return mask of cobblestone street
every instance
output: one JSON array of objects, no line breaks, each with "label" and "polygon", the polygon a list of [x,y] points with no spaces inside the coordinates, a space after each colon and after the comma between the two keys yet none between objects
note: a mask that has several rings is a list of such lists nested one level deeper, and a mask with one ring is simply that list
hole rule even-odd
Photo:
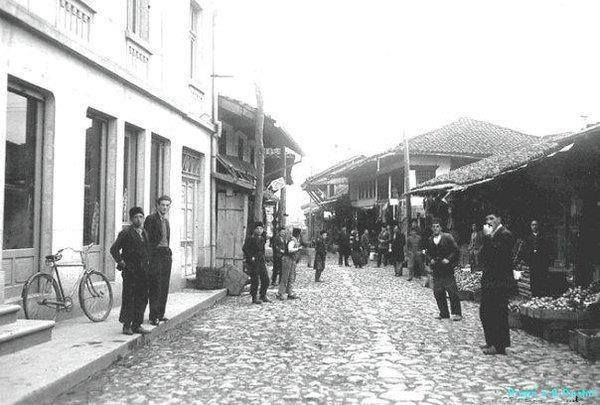
[{"label": "cobblestone street", "polygon": [[[590,363],[570,352],[568,346],[551,344],[520,331],[511,331],[512,343],[507,356],[484,356],[477,346],[483,342],[477,303],[463,302],[463,322],[434,320],[437,312],[432,292],[417,283],[394,277],[392,268],[341,268],[331,261],[323,274],[323,283],[314,284],[314,272],[303,264],[298,267],[297,292],[302,299],[251,306],[249,296],[230,297],[120,361],[104,372],[59,398],[58,403],[195,403],[208,404],[235,403],[254,404],[277,403],[324,403],[373,404],[402,403],[457,404],[509,403],[518,401],[507,396],[508,389],[599,389],[600,365]],[[564,400],[540,399],[542,403],[565,402]],[[598,397],[582,401],[594,403]]]}]

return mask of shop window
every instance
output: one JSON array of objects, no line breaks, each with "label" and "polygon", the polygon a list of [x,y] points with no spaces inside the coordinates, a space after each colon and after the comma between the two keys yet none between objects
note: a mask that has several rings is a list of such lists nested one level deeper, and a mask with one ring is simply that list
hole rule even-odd
[{"label": "shop window", "polygon": [[5,173],[3,249],[22,249],[34,247],[38,214],[40,210],[38,194],[40,172],[41,135],[43,128],[43,104],[40,100],[18,93],[9,90],[7,102],[7,121],[6,144]]},{"label": "shop window", "polygon": [[170,147],[169,141],[159,136],[153,134],[151,142],[150,177],[150,196],[151,202],[153,202],[162,195],[169,194],[168,185]]},{"label": "shop window", "polygon": [[92,244],[97,245],[101,245],[101,232],[103,209],[105,174],[105,152],[107,132],[107,122],[97,117],[88,116],[89,122],[89,126],[86,131],[85,158],[84,191],[83,239],[84,245]]},{"label": "shop window", "polygon": [[128,223],[129,219],[129,209],[140,205],[140,201],[138,201],[138,159],[140,131],[126,125],[125,131],[124,144],[123,186],[123,212],[122,219],[123,223]]}]

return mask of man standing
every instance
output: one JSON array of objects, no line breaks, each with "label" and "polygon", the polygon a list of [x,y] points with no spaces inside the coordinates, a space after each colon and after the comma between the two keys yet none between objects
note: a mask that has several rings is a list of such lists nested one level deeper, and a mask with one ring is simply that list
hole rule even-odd
[{"label": "man standing", "polygon": [[338,238],[338,254],[339,258],[338,263],[340,267],[343,263],[347,267],[349,267],[348,259],[350,254],[349,237],[346,227],[342,227],[341,232]]},{"label": "man standing", "polygon": [[385,226],[382,226],[378,238],[378,254],[377,267],[381,267],[382,260],[385,267],[388,265],[387,260],[389,256],[388,252],[389,246],[389,235]]},{"label": "man standing", "polygon": [[[270,302],[266,295],[269,284],[269,279],[265,259],[265,239],[263,235],[264,228],[263,223],[259,221],[254,223],[254,229],[252,234],[246,238],[245,242],[242,249],[243,251],[251,280],[251,286],[250,291],[253,304],[261,304],[264,302]],[[256,296],[259,292],[259,282],[260,284],[260,299]]]},{"label": "man standing", "polygon": [[368,229],[365,229],[363,234],[361,237],[361,244],[363,255],[363,263],[366,267],[367,266],[369,262],[370,246],[370,237]]},{"label": "man standing", "polygon": [[417,227],[412,227],[409,236],[407,240],[407,250],[408,268],[409,276],[408,281],[410,281],[415,277],[420,278],[422,271],[423,266],[422,257],[422,240],[420,235],[419,235]]},{"label": "man standing", "polygon": [[144,228],[148,237],[150,252],[149,293],[149,298],[150,312],[149,317],[151,325],[158,325],[160,321],[165,322],[169,320],[164,316],[168,297],[172,260],[172,253],[169,247],[170,241],[170,227],[168,216],[171,203],[171,197],[164,195],[157,199],[156,205],[157,209],[155,213],[147,217],[144,223]]},{"label": "man standing", "polygon": [[271,285],[275,286],[279,276],[279,281],[281,280],[282,260],[285,250],[286,236],[286,232],[284,228],[280,228],[277,234],[271,238],[271,245],[273,253],[273,260],[272,281]]},{"label": "man standing", "polygon": [[148,283],[149,255],[147,237],[143,227],[144,219],[143,209],[139,207],[132,207],[129,212],[131,225],[122,230],[111,247],[110,252],[117,265],[117,269],[121,271],[123,280],[122,289],[122,302],[119,320],[123,325],[123,334],[128,335],[135,333],[145,334],[151,332],[142,327],[144,314],[148,300]]},{"label": "man standing", "polygon": [[286,252],[282,262],[282,275],[277,296],[279,300],[284,300],[284,293],[287,293],[287,299],[294,299],[298,298],[293,291],[293,287],[296,277],[296,267],[299,260],[299,251],[301,247],[299,239],[302,231],[298,228],[294,228],[292,234],[292,238],[287,244]]},{"label": "man standing", "polygon": [[350,237],[350,246],[353,264],[354,264],[355,268],[363,268],[363,258],[362,247],[360,241],[360,237],[357,229],[356,228],[352,230]]},{"label": "man standing", "polygon": [[549,295],[548,286],[548,268],[551,262],[550,247],[546,238],[540,233],[538,220],[532,220],[530,225],[531,233],[527,236],[519,253],[519,259],[523,261],[529,266],[530,274],[531,292],[533,296],[538,297]]},{"label": "man standing", "polygon": [[508,298],[510,290],[514,282],[512,268],[512,250],[514,242],[512,233],[501,224],[501,218],[495,213],[491,213],[486,218],[486,224],[483,228],[483,245],[481,253],[481,258],[484,271],[481,282],[482,290],[480,309],[480,315],[486,343],[482,348],[484,353],[489,355],[506,354],[505,350],[510,344],[510,335],[508,323]]},{"label": "man standing", "polygon": [[320,233],[320,237],[317,238],[315,249],[315,258],[314,262],[315,276],[315,282],[321,282],[320,278],[325,266],[327,250],[326,246],[327,236],[328,236],[327,231],[323,230]]},{"label": "man standing", "polygon": [[391,244],[392,251],[391,256],[394,267],[395,275],[399,278],[402,274],[402,266],[405,258],[405,254],[404,250],[406,243],[406,239],[404,235],[401,231],[399,226],[397,224],[394,228],[393,233]]},{"label": "man standing", "polygon": [[462,318],[461,306],[454,274],[454,268],[457,264],[459,251],[456,243],[451,234],[442,232],[440,220],[435,218],[432,222],[432,229],[433,235],[428,239],[427,246],[427,256],[433,272],[433,286],[434,294],[440,314],[435,319],[446,319],[450,318],[446,296],[446,291],[450,299],[451,314],[454,321],[460,321]]}]

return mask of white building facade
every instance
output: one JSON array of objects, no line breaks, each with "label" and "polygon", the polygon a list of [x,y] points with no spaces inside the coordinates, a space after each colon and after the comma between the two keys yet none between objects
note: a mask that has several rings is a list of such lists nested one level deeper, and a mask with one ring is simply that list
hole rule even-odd
[{"label": "white building facade", "polygon": [[0,303],[18,299],[23,284],[30,275],[44,267],[44,256],[64,247],[80,248],[92,243],[91,264],[119,284],[108,249],[128,219],[128,211],[133,205],[142,206],[147,214],[153,212],[155,199],[164,193],[171,196],[171,248],[173,252],[172,289],[181,288],[186,275],[194,274],[196,265],[205,266],[211,262],[211,149],[217,133],[213,112],[212,64],[213,6],[205,0],[122,0],[118,1],[82,0],[0,0],[0,137],[0,184],[4,190],[0,198],[0,223],[2,227],[2,262],[0,278]]}]

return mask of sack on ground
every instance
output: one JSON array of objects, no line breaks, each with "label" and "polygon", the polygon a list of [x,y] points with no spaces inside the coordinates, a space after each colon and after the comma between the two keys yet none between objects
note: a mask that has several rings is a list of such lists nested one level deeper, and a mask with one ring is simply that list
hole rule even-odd
[{"label": "sack on ground", "polygon": [[237,267],[230,265],[226,265],[219,269],[222,275],[222,281],[223,279],[222,287],[227,289],[229,295],[238,296],[242,293],[243,289],[246,284],[248,280],[248,275],[241,269]]}]

